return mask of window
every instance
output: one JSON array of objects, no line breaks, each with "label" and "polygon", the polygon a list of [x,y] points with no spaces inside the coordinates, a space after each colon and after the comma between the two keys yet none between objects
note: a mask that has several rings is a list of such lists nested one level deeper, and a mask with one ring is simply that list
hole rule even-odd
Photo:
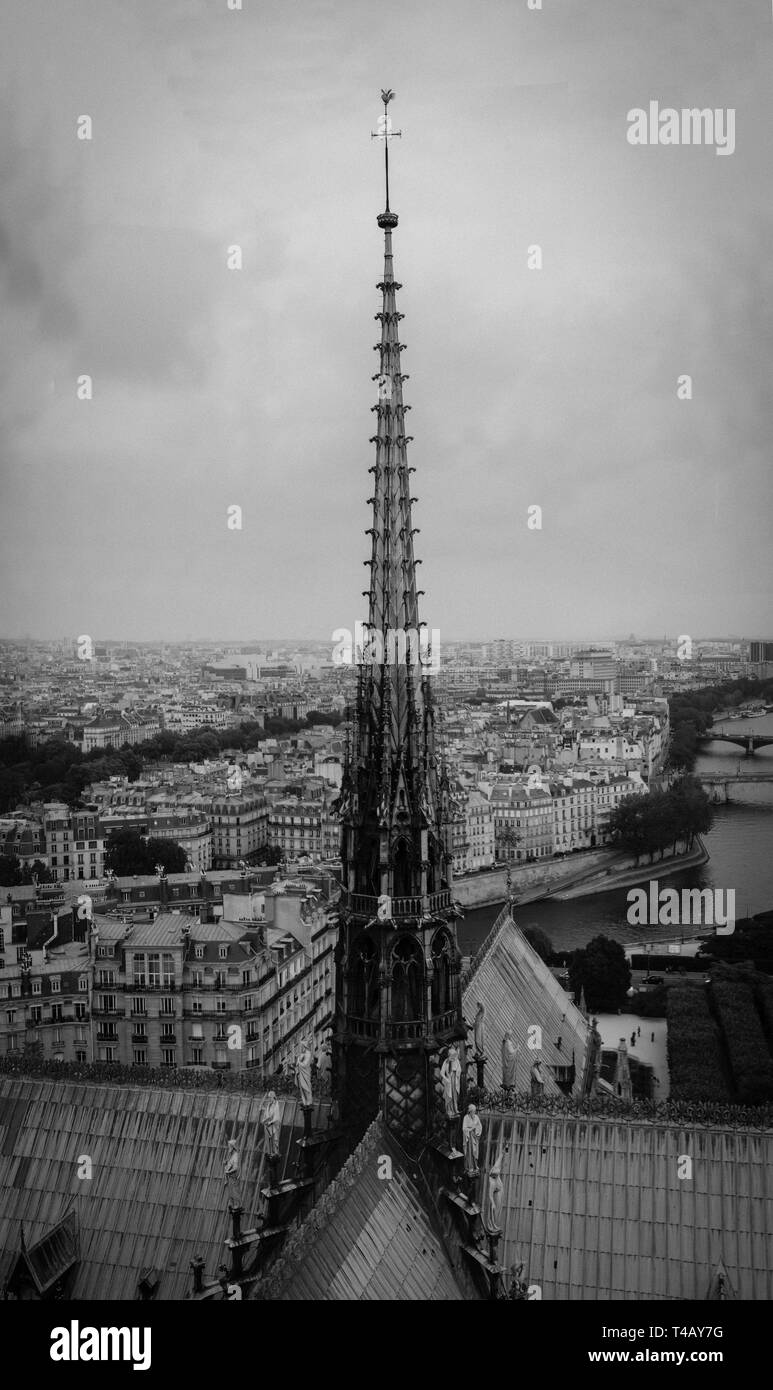
[{"label": "window", "polygon": [[146,1000],[142,997],[133,997],[131,1003],[131,1014],[146,1015],[147,1011]]},{"label": "window", "polygon": [[203,1039],[203,1026],[199,1023],[195,1023],[191,1025],[191,1037],[194,1039]]},{"label": "window", "polygon": [[162,1026],[162,1040],[170,1040],[174,1043],[175,1034],[174,1024],[164,1023]]},{"label": "window", "polygon": [[227,1009],[227,1001],[219,997],[216,1001],[216,1013],[226,1013]]},{"label": "window", "polygon": [[147,1064],[147,1049],[143,1047],[133,1048],[133,1061],[135,1065],[143,1066]]},{"label": "window", "polygon": [[30,1019],[33,1024],[40,1024],[42,1020],[42,1006],[33,1006],[30,1011]]},{"label": "window", "polygon": [[134,1022],[132,1031],[135,1037],[146,1037],[146,1030],[147,1026],[145,1020],[138,1020]]},{"label": "window", "polygon": [[37,979],[32,981],[32,995],[40,995],[42,991],[42,983],[40,979]]},{"label": "window", "polygon": [[204,959],[205,950],[204,946],[198,943],[195,947],[195,959]]},{"label": "window", "polygon": [[113,947],[110,945],[99,945],[97,951],[98,957],[102,958],[113,957]]},{"label": "window", "polygon": [[149,987],[158,987],[161,982],[161,962],[160,953],[153,952],[148,954],[147,959],[147,983]]},{"label": "window", "polygon": [[102,969],[97,972],[97,983],[101,986],[109,986],[114,984],[115,978],[114,972],[111,970],[106,970]]},{"label": "window", "polygon": [[76,1002],[75,1007],[75,1019],[84,1019],[86,1016],[86,1005],[82,1002]]},{"label": "window", "polygon": [[175,1049],[171,1047],[162,1048],[162,1066],[174,1067],[176,1064],[176,1056]]},{"label": "window", "polygon": [[16,1010],[8,1010],[6,1015],[8,1024],[11,1025],[15,1023],[16,1015]]},{"label": "window", "polygon": [[165,997],[161,999],[160,1008],[160,1014],[175,1015],[175,1002],[174,997]]},{"label": "window", "polygon": [[51,976],[50,981],[50,988],[52,993],[61,993],[61,982],[60,977]]},{"label": "window", "polygon": [[227,960],[228,956],[228,945],[221,945],[219,948],[219,958],[222,960]]},{"label": "window", "polygon": [[117,1011],[117,996],[114,994],[103,994],[98,996],[99,1002],[98,1006],[100,1010],[105,1011],[113,1012]]},{"label": "window", "polygon": [[21,983],[15,982],[11,984],[10,991],[11,997],[15,998],[19,998],[21,995]]},{"label": "window", "polygon": [[80,992],[88,992],[88,977],[86,976],[79,977],[78,986]]},{"label": "window", "polygon": [[86,1063],[87,1059],[87,1053],[85,1049],[76,1048],[75,1053],[75,1058],[76,1062],[81,1063]]},{"label": "window", "polygon": [[63,1035],[61,1029],[58,1028],[53,1031],[53,1045],[62,1047],[63,1043]]},{"label": "window", "polygon": [[203,972],[195,969],[192,973],[192,985],[197,988],[201,987],[203,983]]},{"label": "window", "polygon": [[201,1014],[203,1011],[203,1001],[199,998],[194,998],[192,1002],[192,1012],[195,1014]]},{"label": "window", "polygon": [[163,985],[168,988],[174,986],[175,980],[174,956],[170,953],[162,953],[162,965]]},{"label": "window", "polygon": [[116,1047],[112,1046],[104,1046],[99,1049],[99,1061],[112,1062],[116,1061]]},{"label": "window", "polygon": [[194,1046],[192,1049],[192,1065],[203,1065],[203,1047],[199,1046]]},{"label": "window", "polygon": [[51,1017],[52,1021],[61,1021],[63,1017],[62,1008],[62,1004],[53,1004],[51,1010]]}]

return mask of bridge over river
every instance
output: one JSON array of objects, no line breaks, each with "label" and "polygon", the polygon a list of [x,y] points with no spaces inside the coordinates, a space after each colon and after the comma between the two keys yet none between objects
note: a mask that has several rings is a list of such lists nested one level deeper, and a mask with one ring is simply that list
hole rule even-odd
[{"label": "bridge over river", "polygon": [[697,775],[703,787],[709,794],[713,803],[730,802],[730,786],[736,787],[747,784],[773,784],[773,769],[769,772],[734,774],[698,773]]},{"label": "bridge over river", "polygon": [[773,744],[773,736],[741,733],[735,734],[709,732],[699,737],[699,742],[706,744],[713,742],[723,742],[730,743],[743,748],[746,756],[751,756],[759,749]]}]

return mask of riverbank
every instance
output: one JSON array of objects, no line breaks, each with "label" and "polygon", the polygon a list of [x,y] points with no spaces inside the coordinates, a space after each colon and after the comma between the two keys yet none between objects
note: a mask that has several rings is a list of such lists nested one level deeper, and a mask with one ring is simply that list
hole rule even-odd
[{"label": "riverbank", "polygon": [[[649,880],[656,868],[662,875],[704,864],[710,856],[701,840],[691,852],[665,858],[654,865],[637,865],[631,854],[607,848],[585,851],[564,859],[553,860],[540,864],[511,864],[510,896],[517,905],[534,903],[549,899],[560,900],[611,891],[618,888]],[[454,880],[454,896],[464,909],[493,907],[503,903],[508,898],[507,869],[503,867]]]},{"label": "riverbank", "polygon": [[587,877],[586,881],[573,887],[545,895],[561,901],[603,893],[649,881],[655,876],[663,877],[705,864],[711,858],[701,836],[697,836],[693,849],[680,855],[673,855],[649,864],[620,869],[608,868],[604,873]]}]

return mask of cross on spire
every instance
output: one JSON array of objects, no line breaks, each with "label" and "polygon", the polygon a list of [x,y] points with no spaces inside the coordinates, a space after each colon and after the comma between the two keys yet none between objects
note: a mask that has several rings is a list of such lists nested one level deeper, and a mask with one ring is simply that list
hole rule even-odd
[{"label": "cross on spire", "polygon": [[383,139],[385,150],[385,173],[386,199],[385,212],[389,214],[389,178],[388,155],[388,143],[390,138],[401,137],[401,131],[392,130],[391,118],[388,113],[388,105],[395,95],[391,89],[385,89],[380,93],[384,104],[384,115],[379,118],[377,132],[371,132],[371,138]]}]

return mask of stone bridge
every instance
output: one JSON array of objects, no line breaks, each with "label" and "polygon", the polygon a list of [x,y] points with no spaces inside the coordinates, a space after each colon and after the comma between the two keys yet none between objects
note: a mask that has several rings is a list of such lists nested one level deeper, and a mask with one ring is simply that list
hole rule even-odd
[{"label": "stone bridge", "polygon": [[751,756],[759,749],[773,744],[773,736],[768,735],[715,733],[710,732],[698,737],[701,743],[715,742],[720,741],[730,743],[743,748],[746,756]]}]

